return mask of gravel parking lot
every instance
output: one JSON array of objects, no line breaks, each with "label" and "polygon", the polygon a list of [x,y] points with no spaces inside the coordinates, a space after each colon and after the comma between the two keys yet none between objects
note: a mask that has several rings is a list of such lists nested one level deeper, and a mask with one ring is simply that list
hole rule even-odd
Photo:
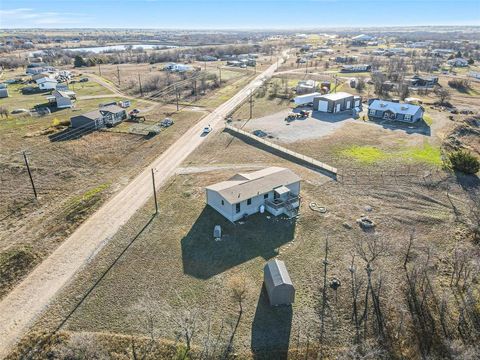
[{"label": "gravel parking lot", "polygon": [[[353,122],[358,122],[358,120],[354,120],[350,112],[346,112],[341,114],[329,114],[321,113],[316,111],[312,112],[308,109],[311,113],[309,117],[297,119],[289,122],[285,121],[286,116],[291,112],[291,109],[286,109],[274,114],[259,118],[252,119],[242,128],[247,131],[261,130],[268,134],[268,136],[277,139],[278,141],[288,143],[303,140],[323,137],[331,134],[343,126],[347,126]],[[293,111],[298,113],[301,109],[297,108]]]}]

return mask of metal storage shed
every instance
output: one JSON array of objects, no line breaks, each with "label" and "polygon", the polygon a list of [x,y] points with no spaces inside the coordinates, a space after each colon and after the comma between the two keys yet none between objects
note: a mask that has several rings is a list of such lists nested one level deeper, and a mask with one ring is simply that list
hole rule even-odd
[{"label": "metal storage shed", "polygon": [[274,259],[266,263],[264,270],[264,282],[267,292],[270,304],[273,306],[284,305],[289,305],[294,302],[295,294],[295,290],[287,270],[284,262],[278,259]]}]

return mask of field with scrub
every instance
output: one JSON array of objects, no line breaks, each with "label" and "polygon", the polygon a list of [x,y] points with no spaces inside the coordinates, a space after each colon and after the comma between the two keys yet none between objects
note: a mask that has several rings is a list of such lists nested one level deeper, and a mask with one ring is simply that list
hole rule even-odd
[{"label": "field with scrub", "polygon": [[[478,302],[479,292],[467,293],[449,284],[454,273],[454,253],[463,252],[470,267],[479,253],[464,222],[479,185],[473,178],[459,179],[447,172],[429,183],[417,180],[394,184],[367,184],[356,186],[334,181],[316,172],[288,161],[223,132],[209,138],[183,164],[177,173],[158,194],[161,215],[152,218],[153,200],[136,214],[65,291],[36,326],[42,329],[54,328],[71,310],[75,309],[60,332],[68,348],[69,338],[88,335],[87,344],[94,344],[117,354],[130,354],[133,344],[140,346],[149,337],[152,345],[140,347],[147,358],[153,358],[154,351],[168,351],[181,357],[185,350],[185,329],[195,329],[190,341],[192,357],[207,353],[213,358],[236,354],[241,358],[316,358],[319,352],[331,358],[357,351],[355,343],[356,329],[352,305],[355,300],[359,317],[366,310],[358,332],[365,339],[363,352],[381,351],[385,357],[401,357],[420,359],[421,344],[415,330],[417,311],[429,311],[436,324],[441,317],[433,299],[440,295],[454,298],[462,295]],[[302,178],[301,203],[298,217],[291,219],[258,214],[234,225],[205,204],[204,186],[229,178],[237,172],[245,172],[266,166],[282,166],[290,168]],[[264,263],[273,258],[284,260],[296,289],[296,300],[292,307],[270,308],[262,284]],[[456,314],[467,305],[449,301],[447,326],[454,340],[458,338]],[[420,269],[416,276],[428,276],[430,287],[417,293],[408,292],[413,269]],[[430,355],[443,354],[444,348],[437,343],[443,336],[442,330],[436,327],[422,336],[433,339],[429,347]],[[376,224],[374,232],[363,231],[355,221],[365,213]],[[408,309],[411,296],[426,296],[425,309]],[[213,240],[213,226],[222,225],[222,241]],[[470,286],[478,281],[478,273],[474,272],[465,280]],[[312,202],[326,208],[326,213],[319,213],[310,207]],[[239,287],[243,289],[241,313],[236,295]],[[335,292],[329,285],[335,278],[342,284]],[[356,150],[342,156],[371,156]],[[371,285],[368,281],[367,261],[373,268]],[[379,330],[389,340],[387,344],[377,339]],[[384,318],[379,329],[377,303]],[[368,171],[376,167],[369,160],[364,165]],[[373,305],[368,290],[375,294]]]},{"label": "field with scrub", "polygon": [[[74,108],[55,111],[46,116],[33,116],[21,114],[0,118],[0,181],[0,297],[2,297],[45,257],[49,255],[64,239],[110,196],[122,187],[157,156],[165,150],[189,128],[208,112],[198,109],[182,109],[178,112],[169,106],[159,106],[147,116],[147,121],[141,124],[148,128],[168,116],[174,120],[174,125],[152,138],[128,130],[135,124],[126,123],[107,131],[85,133],[68,127],[70,116],[97,109],[100,103],[125,100],[94,81],[74,84],[77,97]],[[9,85],[10,97],[0,101],[10,111],[20,108],[30,109],[36,104],[45,102],[44,94],[24,95],[18,89],[24,85]],[[38,198],[36,201],[24,160],[22,151],[26,151]],[[131,100],[131,106],[143,109],[152,107],[152,103],[141,100]]]}]

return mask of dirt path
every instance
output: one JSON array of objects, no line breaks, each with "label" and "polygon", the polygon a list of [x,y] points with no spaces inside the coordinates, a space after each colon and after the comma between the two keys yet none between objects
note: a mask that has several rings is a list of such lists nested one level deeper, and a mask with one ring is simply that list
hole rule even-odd
[{"label": "dirt path", "polygon": [[[223,120],[227,114],[248,97],[251,91],[257,88],[262,84],[262,80],[271,76],[277,67],[275,63],[258,76],[235,95],[205,117],[190,129],[168,149],[156,159],[149,166],[86,221],[21,283],[6,296],[0,303],[0,358],[5,357],[18,340],[24,335],[35,320],[47,307],[60,290],[66,285],[79,270],[89,262],[138,209],[142,207],[152,195],[151,168],[155,169],[157,188],[161,187],[169,177],[173,175],[182,162],[209,136],[214,136],[223,126]],[[201,135],[202,129],[209,124],[215,131],[206,136]]]}]

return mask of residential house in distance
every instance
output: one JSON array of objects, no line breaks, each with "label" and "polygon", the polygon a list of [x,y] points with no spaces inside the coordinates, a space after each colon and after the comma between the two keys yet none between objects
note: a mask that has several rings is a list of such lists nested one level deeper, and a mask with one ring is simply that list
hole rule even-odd
[{"label": "residential house in distance", "polygon": [[321,112],[332,113],[337,113],[350,110],[354,110],[356,107],[360,111],[361,103],[361,97],[357,96],[344,92],[340,92],[336,93],[332,93],[315,97],[313,103],[313,109]]},{"label": "residential house in distance", "polygon": [[423,118],[424,110],[421,106],[412,104],[408,104],[395,102],[377,99],[370,101],[368,109],[368,116],[370,120],[378,120],[382,119],[385,120],[398,121],[410,123],[415,123]]},{"label": "residential house in distance", "polygon": [[338,56],[335,58],[335,62],[337,63],[341,63],[348,64],[354,63],[358,61],[358,57],[356,56]]},{"label": "residential house in distance", "polygon": [[47,97],[48,100],[50,104],[54,104],[58,109],[67,108],[71,108],[73,107],[73,103],[76,99],[76,95],[75,92],[68,90],[64,91],[58,90],[53,90],[52,95]]},{"label": "residential house in distance", "polygon": [[295,299],[295,289],[292,282],[284,262],[277,259],[275,259],[268,261],[264,268],[264,284],[269,300],[270,305],[274,306],[285,305],[291,305]]},{"label": "residential house in distance", "polygon": [[409,81],[409,85],[414,87],[418,87],[431,88],[438,84],[438,76],[426,76],[414,75]]},{"label": "residential house in distance", "polygon": [[57,84],[58,84],[57,80],[47,77],[42,77],[44,78],[37,79],[36,82],[39,88],[43,90],[52,90],[56,89]]},{"label": "residential house in distance", "polygon": [[371,65],[367,64],[358,64],[354,65],[343,65],[341,71],[342,72],[348,73],[359,72],[367,72],[371,70]]},{"label": "residential house in distance", "polygon": [[185,72],[193,70],[191,66],[183,64],[173,63],[169,63],[171,64],[167,64],[163,69],[163,70],[171,72]]},{"label": "residential house in distance", "polygon": [[275,216],[283,214],[291,217],[296,214],[296,210],[299,206],[300,178],[289,169],[278,167],[269,167],[264,169],[248,173],[241,173],[237,174],[228,180],[215,184],[206,187],[206,202],[231,222],[234,222],[248,216],[265,210]]},{"label": "residential house in distance", "polygon": [[363,34],[359,34],[361,35],[356,36],[351,39],[351,44],[354,45],[366,45],[367,42],[375,40],[375,37],[369,35]]},{"label": "residential house in distance", "polygon": [[126,110],[116,105],[109,105],[100,108],[77,116],[71,117],[71,128],[78,128],[83,127],[86,129],[99,129],[105,127],[111,127],[116,125],[121,122],[127,118]]},{"label": "residential house in distance", "polygon": [[465,67],[469,66],[468,61],[467,59],[461,58],[455,58],[447,61],[447,64],[454,67]]},{"label": "residential house in distance", "polygon": [[305,94],[309,94],[315,92],[316,88],[316,85],[314,80],[302,80],[297,83],[296,90],[296,94],[300,95]]},{"label": "residential house in distance", "polygon": [[6,84],[0,84],[0,98],[4,98],[9,97],[8,89]]}]

